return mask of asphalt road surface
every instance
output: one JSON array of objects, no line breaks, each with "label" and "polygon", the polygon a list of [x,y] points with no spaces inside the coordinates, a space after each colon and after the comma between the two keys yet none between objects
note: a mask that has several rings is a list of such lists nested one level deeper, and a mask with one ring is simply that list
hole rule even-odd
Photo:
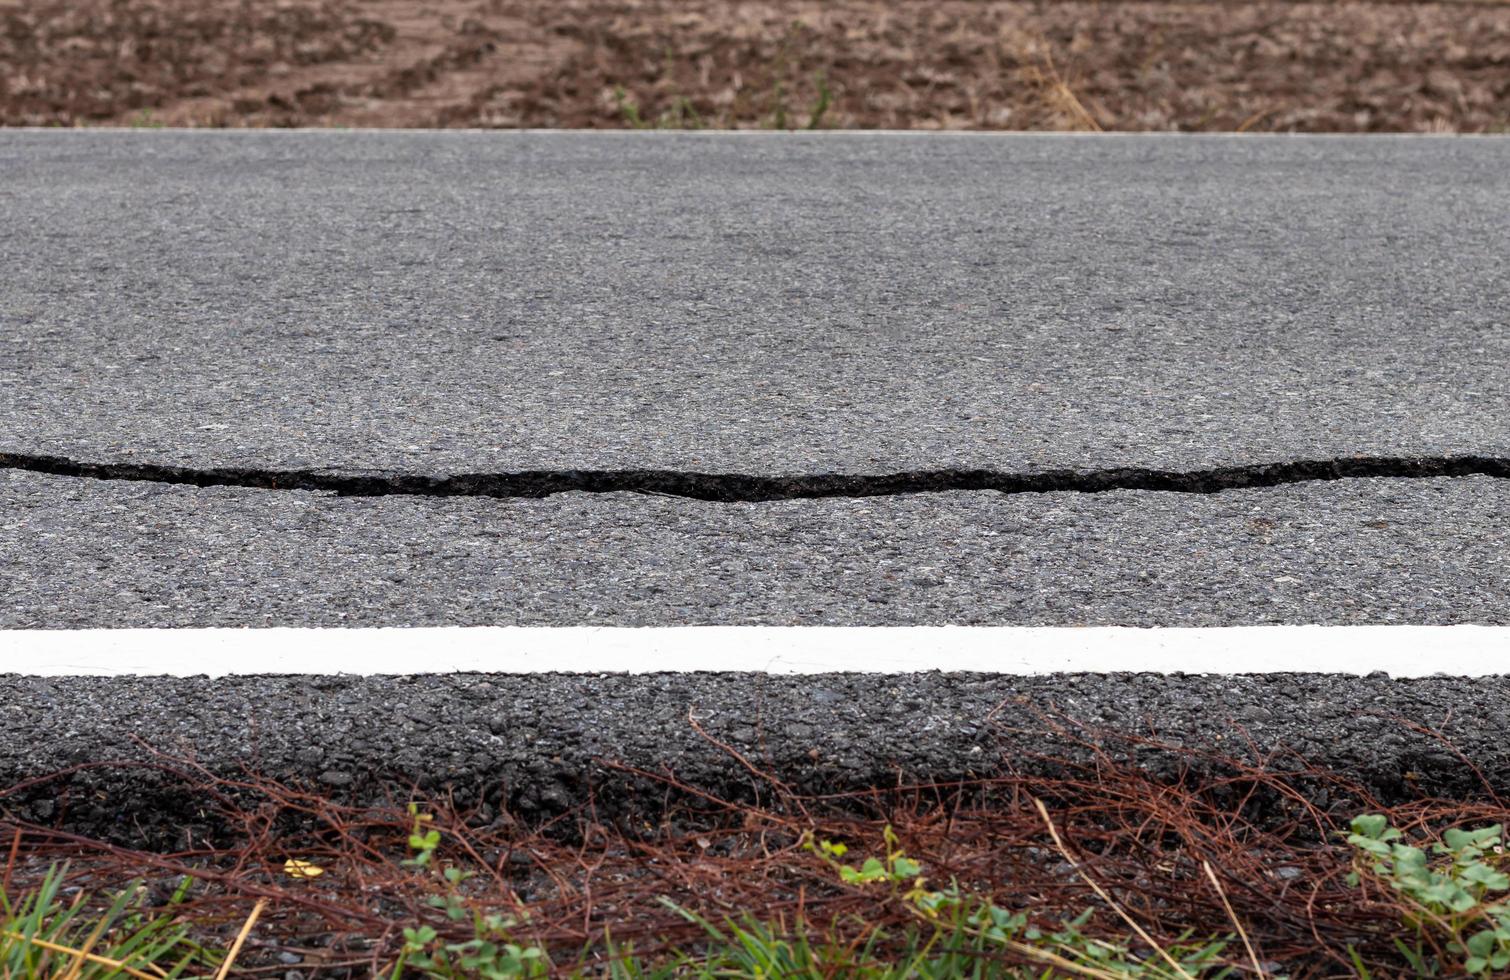
[{"label": "asphalt road surface", "polygon": [[[11,132],[0,142],[0,627],[441,625],[912,624],[1207,626],[1272,623],[1510,623],[1510,139],[638,134]],[[1217,744],[1244,725],[1259,746],[1298,745],[1384,785],[1467,786],[1461,760],[1400,722],[1447,728],[1489,773],[1510,773],[1499,716],[1510,681],[1320,677],[774,678],[731,676],[164,680],[0,679],[0,782],[150,743],[228,769],[249,762],[344,789],[386,775],[504,785],[507,805],[545,815],[585,791],[610,746],[639,766],[685,765],[691,778],[728,785],[728,760],[688,734],[686,711],[703,704],[727,744],[765,751],[794,783],[812,787],[893,772],[942,778],[992,769],[1004,756],[980,742],[990,712],[1012,697],[1109,725]]]},{"label": "asphalt road surface", "polygon": [[1179,470],[1355,456],[1510,455],[1510,139],[443,133],[196,133],[130,132],[0,132],[0,318],[0,452],[53,454],[81,461],[437,474],[647,468],[740,474],[864,474],[980,468],[1011,472],[1137,466]]},{"label": "asphalt road surface", "polygon": [[321,493],[92,480],[0,471],[0,627],[413,626],[464,625],[1046,625],[1223,626],[1274,623],[1510,623],[1510,481],[1491,478],[1348,480],[1202,494],[1143,492],[1019,494],[968,492],[725,504],[634,494],[563,494],[542,499],[343,497]]}]

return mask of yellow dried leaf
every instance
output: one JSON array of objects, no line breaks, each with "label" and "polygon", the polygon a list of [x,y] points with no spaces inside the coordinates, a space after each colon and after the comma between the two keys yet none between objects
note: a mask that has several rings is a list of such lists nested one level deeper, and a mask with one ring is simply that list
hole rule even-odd
[{"label": "yellow dried leaf", "polygon": [[294,859],[285,860],[283,871],[290,876],[298,878],[313,878],[322,875],[325,869],[310,862]]}]

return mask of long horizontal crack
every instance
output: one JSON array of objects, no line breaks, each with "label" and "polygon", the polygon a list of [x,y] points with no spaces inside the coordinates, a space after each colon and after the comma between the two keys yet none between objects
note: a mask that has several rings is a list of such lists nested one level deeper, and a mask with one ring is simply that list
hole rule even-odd
[{"label": "long horizontal crack", "polygon": [[87,479],[144,481],[201,487],[223,486],[275,490],[323,491],[348,496],[414,495],[452,497],[538,498],[566,492],[659,494],[715,502],[752,502],[839,497],[868,497],[952,491],[995,491],[1008,494],[1062,492],[1094,493],[1127,490],[1206,494],[1230,490],[1354,478],[1423,478],[1480,475],[1510,480],[1510,457],[1468,456],[1420,457],[1357,457],[1265,463],[1180,471],[1136,467],[1015,473],[978,469],[912,471],[877,475],[823,474],[775,476],[703,473],[658,469],[590,470],[546,470],[432,476],[398,473],[357,474],[305,469],[204,468],[125,462],[89,463],[56,456],[0,452],[0,468]]}]

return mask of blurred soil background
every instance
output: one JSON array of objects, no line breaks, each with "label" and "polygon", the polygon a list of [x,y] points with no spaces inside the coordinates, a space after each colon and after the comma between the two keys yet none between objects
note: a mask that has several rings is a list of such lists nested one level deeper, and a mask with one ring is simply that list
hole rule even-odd
[{"label": "blurred soil background", "polygon": [[641,127],[1424,132],[1510,132],[1510,0],[1439,2],[1129,2],[942,0],[262,0],[0,0],[0,124],[36,126]]}]

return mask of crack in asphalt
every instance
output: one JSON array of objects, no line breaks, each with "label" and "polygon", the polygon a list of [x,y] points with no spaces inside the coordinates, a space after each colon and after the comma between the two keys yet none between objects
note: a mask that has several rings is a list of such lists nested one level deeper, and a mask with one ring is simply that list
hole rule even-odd
[{"label": "crack in asphalt", "polygon": [[979,469],[918,470],[876,475],[853,474],[767,475],[704,473],[662,469],[572,469],[438,475],[323,470],[220,467],[205,468],[129,462],[85,462],[58,456],[0,452],[0,468],[84,479],[143,481],[174,485],[330,492],[342,496],[404,495],[450,497],[539,498],[567,492],[652,494],[724,503],[736,503],[843,497],[853,498],[955,491],[994,491],[1010,494],[1063,492],[1094,493],[1125,490],[1204,494],[1241,489],[1356,478],[1435,478],[1479,475],[1510,480],[1510,457],[1469,455],[1430,457],[1362,456],[1238,465],[1181,471],[1134,467],[1018,473]]}]

